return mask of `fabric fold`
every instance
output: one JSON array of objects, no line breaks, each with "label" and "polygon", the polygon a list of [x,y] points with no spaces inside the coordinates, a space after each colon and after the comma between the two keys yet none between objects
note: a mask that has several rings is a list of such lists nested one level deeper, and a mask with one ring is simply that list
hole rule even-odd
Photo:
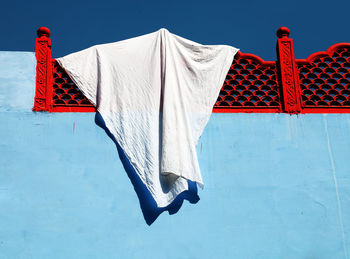
[{"label": "fabric fold", "polygon": [[164,207],[168,205],[182,192],[188,190],[187,179],[196,182],[203,188],[203,182],[200,171],[195,147],[210,117],[212,109],[233,59],[238,50],[232,46],[218,45],[205,46],[172,34],[165,29],[161,29],[153,33],[114,43],[97,45],[56,60],[64,68],[70,77],[87,98],[94,104],[104,120],[107,127],[123,150],[140,178],[150,192],[159,207]]}]

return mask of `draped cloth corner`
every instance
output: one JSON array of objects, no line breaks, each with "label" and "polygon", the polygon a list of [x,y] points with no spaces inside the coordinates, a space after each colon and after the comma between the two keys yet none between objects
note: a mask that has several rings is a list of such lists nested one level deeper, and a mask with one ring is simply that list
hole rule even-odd
[{"label": "draped cloth corner", "polygon": [[134,169],[151,194],[159,207],[164,207],[168,205],[182,192],[188,190],[187,179],[195,182],[203,188],[203,182],[200,171],[195,147],[210,117],[212,109],[233,59],[238,50],[234,47],[222,45],[202,45],[175,35],[163,28],[153,33],[113,43],[98,45],[57,59],[58,63],[64,68],[73,81],[83,93],[96,107],[105,122],[106,126],[123,150]]}]

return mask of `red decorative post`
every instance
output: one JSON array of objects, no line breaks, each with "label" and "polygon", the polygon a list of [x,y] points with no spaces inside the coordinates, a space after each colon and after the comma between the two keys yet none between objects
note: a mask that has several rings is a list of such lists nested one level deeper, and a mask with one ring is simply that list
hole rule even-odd
[{"label": "red decorative post", "polygon": [[278,29],[277,34],[278,39],[277,46],[277,52],[278,62],[280,70],[280,80],[282,91],[281,90],[282,98],[282,104],[283,112],[294,114],[300,113],[301,109],[301,103],[300,86],[298,78],[297,68],[294,55],[293,40],[289,37],[290,31],[287,27],[282,27]]},{"label": "red decorative post", "polygon": [[35,53],[37,61],[36,72],[36,90],[33,111],[51,111],[52,93],[52,72],[51,49],[50,30],[45,27],[40,27],[37,32],[38,37],[35,41]]}]

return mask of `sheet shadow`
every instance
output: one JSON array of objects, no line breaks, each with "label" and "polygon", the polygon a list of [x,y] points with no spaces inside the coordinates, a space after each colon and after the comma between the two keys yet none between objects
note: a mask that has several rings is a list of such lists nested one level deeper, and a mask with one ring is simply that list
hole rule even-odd
[{"label": "sheet shadow", "polygon": [[117,148],[119,157],[128,176],[133,186],[138,197],[141,209],[145,220],[148,225],[151,225],[158,217],[162,213],[167,210],[170,215],[177,213],[181,207],[184,200],[188,200],[190,203],[194,204],[199,201],[197,186],[196,182],[188,181],[189,190],[185,191],[178,195],[176,199],[168,206],[163,208],[159,208],[148,190],[139,177],[131,164],[127,158],[124,152],[111,133],[107,128],[104,121],[102,117],[99,113],[96,113],[95,118],[95,123],[105,131],[115,144]]}]

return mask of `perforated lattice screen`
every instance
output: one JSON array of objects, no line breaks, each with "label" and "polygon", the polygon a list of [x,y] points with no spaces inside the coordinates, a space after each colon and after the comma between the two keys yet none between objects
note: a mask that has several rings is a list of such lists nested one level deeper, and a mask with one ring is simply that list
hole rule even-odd
[{"label": "perforated lattice screen", "polygon": [[298,64],[300,85],[302,92],[302,102],[307,107],[323,106],[332,107],[350,106],[350,48],[340,48],[333,53],[331,57],[321,57],[316,59],[310,64]]},{"label": "perforated lattice screen", "polygon": [[[337,43],[326,50],[314,53],[305,59],[295,59],[294,54],[293,40],[289,38],[290,30],[284,26],[277,30],[277,61],[266,61],[253,54],[238,52],[235,57],[224,82],[212,112],[249,112],[277,113],[281,112],[291,114],[306,113],[350,113],[350,43]],[[51,47],[50,30],[45,27],[40,27],[37,32],[38,36],[35,41],[35,54],[37,59],[36,76],[36,87],[33,111],[66,112],[96,112],[95,108],[82,93],[56,61],[51,56]]]},{"label": "perforated lattice screen", "polygon": [[[279,95],[276,64],[262,64],[251,58],[245,58],[239,57],[233,61],[215,105],[215,108],[225,108],[229,107],[244,108],[258,108],[267,107],[276,108],[280,107],[280,100]],[[298,68],[301,91],[302,102],[305,107],[316,107],[320,106],[329,107],[350,107],[350,48],[343,47],[334,52],[331,57],[325,56],[316,58],[311,64],[298,64]],[[58,63],[54,61],[53,76],[53,106],[59,106],[82,107],[94,107],[72,81],[64,70],[60,67]]]},{"label": "perforated lattice screen", "polygon": [[85,97],[63,69],[59,65],[55,60],[53,70],[53,105],[59,106],[63,105],[65,106],[69,106],[84,107],[89,106],[93,107],[90,101]]},{"label": "perforated lattice screen", "polygon": [[214,107],[242,107],[240,108],[249,107],[279,107],[280,105],[276,74],[276,65],[262,65],[256,62],[255,60],[246,58],[240,58],[234,60],[232,64],[218,98]]}]

